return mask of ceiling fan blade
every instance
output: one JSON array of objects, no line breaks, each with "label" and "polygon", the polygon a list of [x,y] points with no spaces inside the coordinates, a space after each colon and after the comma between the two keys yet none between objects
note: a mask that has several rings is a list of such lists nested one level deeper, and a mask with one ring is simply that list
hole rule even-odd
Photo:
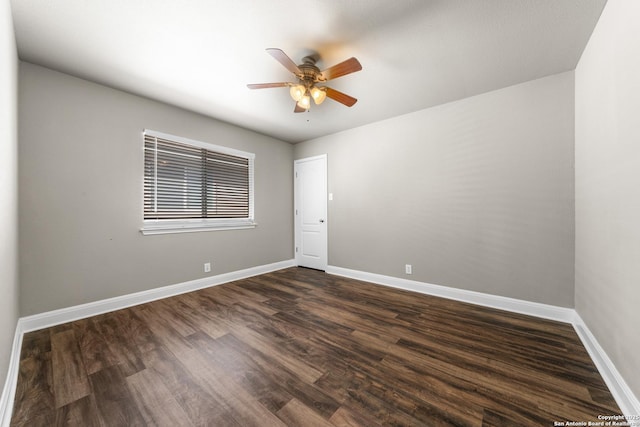
[{"label": "ceiling fan blade", "polygon": [[307,111],[307,110],[299,106],[297,102],[295,104],[294,113],[302,113]]},{"label": "ceiling fan blade", "polygon": [[362,70],[362,67],[358,60],[354,57],[348,59],[325,70],[320,73],[319,80],[325,81],[337,78],[355,72]]},{"label": "ceiling fan blade", "polygon": [[303,74],[296,64],[280,49],[274,48],[267,48],[266,50],[270,55],[284,66],[288,70],[292,73],[297,76],[301,76]]},{"label": "ceiling fan blade", "polygon": [[269,83],[251,84],[247,84],[248,89],[258,89],[271,88],[284,87],[291,86],[292,84],[288,82],[280,82],[276,83]]},{"label": "ceiling fan blade", "polygon": [[325,87],[326,96],[348,107],[352,107],[357,101],[357,99],[329,87]]}]

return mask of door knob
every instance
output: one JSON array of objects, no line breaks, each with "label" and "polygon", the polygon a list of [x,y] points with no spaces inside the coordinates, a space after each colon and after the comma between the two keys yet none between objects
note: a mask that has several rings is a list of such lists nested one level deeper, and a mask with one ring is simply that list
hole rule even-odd
[{"label": "door knob", "polygon": [[324,219],[320,219],[319,221],[320,223],[324,223],[326,221]]}]

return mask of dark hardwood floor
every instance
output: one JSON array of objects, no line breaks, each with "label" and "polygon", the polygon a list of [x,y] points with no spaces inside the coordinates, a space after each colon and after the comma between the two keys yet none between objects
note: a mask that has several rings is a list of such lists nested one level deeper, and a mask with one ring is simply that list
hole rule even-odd
[{"label": "dark hardwood floor", "polygon": [[300,268],[291,268],[26,334],[24,338],[12,426],[76,425],[81,426],[376,426],[380,425],[553,426],[555,421],[597,421],[597,415],[621,413],[571,325],[383,287]]}]

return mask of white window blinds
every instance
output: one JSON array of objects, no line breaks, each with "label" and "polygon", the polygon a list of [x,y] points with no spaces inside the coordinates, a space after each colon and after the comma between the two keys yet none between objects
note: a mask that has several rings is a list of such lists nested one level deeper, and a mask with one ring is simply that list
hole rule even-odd
[{"label": "white window blinds", "polygon": [[225,148],[145,130],[144,137],[144,221],[181,220],[253,220],[253,154]]}]

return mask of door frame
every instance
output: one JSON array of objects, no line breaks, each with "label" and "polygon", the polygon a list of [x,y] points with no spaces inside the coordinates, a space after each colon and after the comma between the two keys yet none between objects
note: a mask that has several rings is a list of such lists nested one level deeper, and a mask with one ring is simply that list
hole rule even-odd
[{"label": "door frame", "polygon": [[325,248],[325,252],[323,255],[324,264],[322,270],[326,271],[328,264],[328,230],[329,226],[328,215],[328,168],[327,153],[318,155],[294,160],[294,169],[293,173],[294,189],[294,201],[293,205],[294,227],[294,258],[296,265],[300,265],[298,248],[300,247],[300,236],[301,230],[298,221],[298,188],[297,173],[298,165],[305,162],[319,160],[324,160],[324,174],[323,185],[324,189],[323,194],[323,216],[325,229],[323,247]]}]

